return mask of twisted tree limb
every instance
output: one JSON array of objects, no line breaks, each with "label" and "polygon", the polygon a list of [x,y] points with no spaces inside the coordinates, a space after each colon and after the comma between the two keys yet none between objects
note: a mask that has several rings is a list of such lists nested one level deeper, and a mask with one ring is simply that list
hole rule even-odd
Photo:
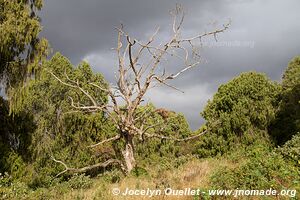
[{"label": "twisted tree limb", "polygon": [[80,168],[74,168],[68,167],[65,163],[61,161],[56,159],[53,156],[51,157],[54,162],[62,164],[65,168],[65,169],[56,175],[56,177],[61,176],[63,174],[68,172],[73,174],[76,173],[83,173],[91,170],[97,168],[104,168],[108,166],[113,164],[117,164],[122,165],[122,162],[120,160],[114,159],[110,159],[102,163],[99,163]]}]

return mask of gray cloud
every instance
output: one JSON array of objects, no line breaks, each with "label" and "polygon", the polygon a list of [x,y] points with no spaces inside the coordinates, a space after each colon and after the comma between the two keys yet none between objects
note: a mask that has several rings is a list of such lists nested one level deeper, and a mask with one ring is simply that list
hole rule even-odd
[{"label": "gray cloud", "polygon": [[[265,73],[274,80],[279,80],[289,60],[300,53],[300,27],[297,22],[300,17],[298,10],[300,4],[299,0],[265,0],[261,1],[257,0],[206,0],[200,1],[186,0],[181,2],[188,12],[184,27],[184,34],[188,35],[194,33],[214,28],[212,24],[220,25],[231,18],[232,24],[229,30],[218,37],[218,43],[214,43],[212,39],[207,39],[201,54],[205,60],[200,66],[187,73],[175,81],[174,85],[184,90],[184,94],[164,88],[159,88],[150,92],[147,97],[152,99],[155,104],[179,112],[183,112],[187,117],[193,130],[198,128],[203,121],[199,114],[207,101],[217,89],[219,84],[226,82],[243,71],[255,70]],[[160,38],[166,38],[171,19],[167,11],[174,7],[175,2],[171,0],[154,0],[150,1],[144,0],[59,0],[45,0],[45,6],[41,14],[44,27],[43,35],[49,40],[54,51],[60,51],[75,64],[84,59],[90,62],[95,71],[103,73],[107,80],[113,81],[116,68],[116,62],[114,52],[109,49],[116,46],[116,32],[113,28],[122,22],[127,30],[139,39],[143,39],[147,35],[154,31],[157,24],[162,27]],[[177,63],[171,62],[168,66]]]}]

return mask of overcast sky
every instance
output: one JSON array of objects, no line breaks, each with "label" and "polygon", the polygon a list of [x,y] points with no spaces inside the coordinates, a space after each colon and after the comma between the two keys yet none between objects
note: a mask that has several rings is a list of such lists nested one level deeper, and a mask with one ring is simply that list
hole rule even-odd
[{"label": "overcast sky", "polygon": [[187,13],[184,26],[183,34],[190,35],[219,27],[230,19],[232,22],[229,30],[218,36],[218,43],[212,43],[208,39],[201,51],[205,61],[198,67],[180,77],[173,84],[186,93],[182,93],[166,88],[158,88],[150,91],[146,100],[153,102],[157,107],[164,107],[174,111],[184,113],[192,129],[197,129],[204,122],[200,115],[208,99],[212,98],[219,85],[226,82],[242,72],[254,70],[265,73],[274,80],[279,80],[290,59],[300,54],[300,27],[299,23],[300,15],[300,0],[186,0],[182,1],[166,0],[45,0],[45,5],[41,13],[43,28],[43,34],[49,41],[54,52],[58,51],[69,58],[75,66],[82,60],[88,61],[96,72],[101,72],[109,82],[114,82],[114,73],[117,69],[115,52],[111,50],[116,44],[117,31],[113,28],[121,23],[125,25],[126,30],[131,34],[142,40],[146,36],[154,32],[158,24],[161,28],[160,36],[162,40],[168,36],[168,30],[172,21],[168,11],[178,3],[183,5]]}]

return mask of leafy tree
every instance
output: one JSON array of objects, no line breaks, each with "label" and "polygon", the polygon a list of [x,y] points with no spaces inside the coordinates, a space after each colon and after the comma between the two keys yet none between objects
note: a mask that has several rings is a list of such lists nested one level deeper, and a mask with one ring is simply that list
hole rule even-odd
[{"label": "leafy tree", "polygon": [[290,61],[284,74],[283,73],[282,84],[283,90],[291,90],[296,86],[300,84],[300,56],[298,56],[296,57]]},{"label": "leafy tree", "polygon": [[[41,31],[40,19],[35,13],[42,8],[42,0],[0,0],[0,52],[0,78],[6,83],[4,88],[10,85],[9,89],[20,87],[24,81],[31,78],[32,76],[39,67],[39,62],[47,53],[48,45],[46,39],[39,39],[39,34]],[[14,93],[10,89],[7,93]],[[15,97],[14,100],[18,100]]]},{"label": "leafy tree", "polygon": [[278,99],[279,103],[279,107],[277,111],[275,120],[273,122],[270,127],[270,131],[272,136],[274,137],[276,142],[280,145],[292,138],[293,135],[300,131],[300,57],[295,57],[288,65],[287,69],[283,75],[282,84],[282,91]]},{"label": "leafy tree", "polygon": [[24,162],[28,160],[28,145],[31,139],[30,133],[34,128],[31,115],[25,112],[20,112],[12,116],[8,115],[11,108],[8,104],[12,104],[22,97],[21,92],[23,83],[32,77],[39,66],[40,61],[47,53],[48,45],[46,39],[39,39],[39,34],[41,30],[39,17],[35,15],[37,11],[42,8],[42,0],[0,0],[0,76],[0,90],[5,89],[9,97],[10,101],[6,101],[1,96],[0,103],[0,146],[1,150],[0,169],[1,172],[6,171],[16,176],[21,176]]},{"label": "leafy tree", "polygon": [[9,103],[0,96],[0,150],[0,173],[4,174],[6,172],[13,176],[15,178],[23,178],[26,172],[26,166],[25,162],[27,162],[30,160],[30,156],[28,152],[31,139],[31,133],[34,129],[35,125],[33,121],[32,115],[25,112],[20,112],[13,116],[9,115]]},{"label": "leafy tree", "polygon": [[257,139],[267,135],[267,128],[270,122],[274,119],[275,111],[275,98],[279,91],[278,85],[269,80],[264,74],[253,72],[242,73],[242,74],[225,84],[221,85],[211,101],[209,101],[202,114],[207,121],[207,126],[212,127],[211,131],[200,140],[198,147],[198,152],[200,156],[204,156],[215,155],[219,153],[222,154],[238,144],[250,144]]},{"label": "leafy tree", "polygon": [[[71,63],[64,57],[60,53],[56,53],[51,60],[43,62],[43,69],[41,70],[39,79],[31,80],[27,87],[27,91],[21,105],[17,110],[30,112],[34,117],[34,121],[37,127],[32,134],[30,149],[33,168],[31,174],[31,186],[44,185],[50,182],[52,175],[56,175],[60,171],[61,167],[56,165],[51,159],[52,156],[65,160],[73,166],[78,167],[84,165],[91,165],[104,159],[108,156],[114,156],[114,149],[105,147],[92,149],[88,146],[104,137],[102,133],[114,134],[114,126],[112,126],[103,112],[91,113],[81,112],[73,108],[80,105],[69,103],[76,101],[85,102],[89,101],[88,97],[73,88],[63,85],[49,73],[49,69],[64,78],[63,80],[72,79],[84,84],[89,80],[106,88],[107,84],[102,75],[93,73],[89,65],[84,62],[74,69]],[[97,95],[96,101],[101,105],[105,105],[108,101],[107,94],[103,91],[85,84],[83,88],[88,89],[91,95]]]}]

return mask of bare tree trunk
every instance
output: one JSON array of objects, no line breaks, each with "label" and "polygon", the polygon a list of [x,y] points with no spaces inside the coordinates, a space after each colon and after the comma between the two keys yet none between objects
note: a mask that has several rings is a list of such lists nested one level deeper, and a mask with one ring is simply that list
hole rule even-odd
[{"label": "bare tree trunk", "polygon": [[122,151],[122,153],[124,160],[127,174],[128,173],[130,173],[132,169],[136,166],[136,164],[134,156],[134,150],[133,139],[132,135],[128,134],[125,134],[125,142],[126,142],[125,146],[125,150]]}]

